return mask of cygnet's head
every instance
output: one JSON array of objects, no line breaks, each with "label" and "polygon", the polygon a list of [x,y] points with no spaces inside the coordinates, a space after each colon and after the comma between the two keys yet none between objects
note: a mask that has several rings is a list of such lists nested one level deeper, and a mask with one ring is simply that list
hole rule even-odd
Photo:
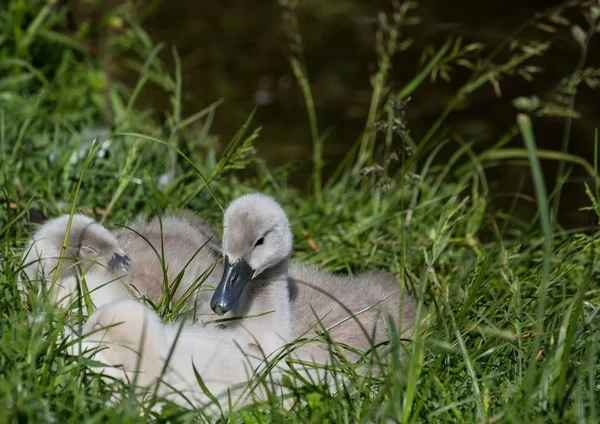
[{"label": "cygnet's head", "polygon": [[224,219],[223,247],[225,264],[223,276],[211,300],[211,307],[215,313],[221,315],[232,309],[237,302],[244,288],[252,279],[257,277],[264,271],[280,263],[288,258],[291,253],[293,238],[286,213],[279,204],[272,197],[257,193],[242,196],[232,202],[225,211]]},{"label": "cygnet's head", "polygon": [[[61,270],[63,276],[75,272],[73,266],[85,259],[86,264],[80,264],[83,268],[100,267],[115,273],[120,273],[128,271],[131,265],[130,259],[121,248],[117,239],[110,231],[96,221],[89,217],[81,214],[75,214],[72,220]],[[69,215],[63,215],[45,223],[33,236],[33,245],[31,250],[35,250],[43,261],[51,260],[49,263],[56,263],[62,248],[69,221]]]}]

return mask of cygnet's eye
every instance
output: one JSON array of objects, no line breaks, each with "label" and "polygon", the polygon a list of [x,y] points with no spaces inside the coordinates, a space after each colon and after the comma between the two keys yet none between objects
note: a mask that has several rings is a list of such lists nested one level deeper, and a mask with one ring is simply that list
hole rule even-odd
[{"label": "cygnet's eye", "polygon": [[94,248],[85,245],[80,248],[80,255],[83,257],[88,257],[93,256],[98,254],[98,252]]},{"label": "cygnet's eye", "polygon": [[255,247],[256,247],[263,244],[264,242],[264,237],[262,237],[255,243]]}]

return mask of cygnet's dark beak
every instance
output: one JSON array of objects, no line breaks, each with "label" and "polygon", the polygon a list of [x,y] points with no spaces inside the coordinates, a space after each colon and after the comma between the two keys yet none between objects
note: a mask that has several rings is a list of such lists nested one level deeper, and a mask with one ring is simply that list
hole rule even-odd
[{"label": "cygnet's dark beak", "polygon": [[108,265],[109,269],[114,272],[118,272],[129,271],[131,264],[131,259],[126,255],[120,255],[114,252],[113,256]]},{"label": "cygnet's dark beak", "polygon": [[223,276],[214,293],[211,299],[210,305],[212,310],[218,315],[222,315],[228,312],[234,307],[242,293],[245,286],[252,278],[254,271],[244,259],[240,258],[236,260],[233,264],[230,264],[227,256],[225,255]]}]

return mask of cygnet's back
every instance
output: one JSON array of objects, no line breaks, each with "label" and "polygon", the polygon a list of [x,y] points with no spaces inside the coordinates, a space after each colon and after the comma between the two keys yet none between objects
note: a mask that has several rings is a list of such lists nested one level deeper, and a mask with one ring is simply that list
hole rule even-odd
[{"label": "cygnet's back", "polygon": [[195,378],[194,367],[215,396],[225,399],[228,389],[234,399],[252,378],[254,370],[261,364],[260,357],[242,351],[251,341],[247,333],[236,329],[221,329],[214,326],[203,326],[196,323],[183,328],[177,337],[179,330],[177,325],[166,326],[167,338],[167,345],[171,346],[177,341],[169,367],[168,382],[175,388],[192,391],[200,401],[207,401]]},{"label": "cygnet's back", "polygon": [[[337,323],[345,321],[328,331],[334,340],[365,351],[377,344],[389,340],[389,335],[386,328],[388,317],[392,317],[397,328],[399,324],[400,302],[400,287],[394,275],[383,272],[369,272],[350,278],[326,273],[313,266],[303,265],[293,265],[290,270],[291,300],[291,313],[292,333],[298,338],[312,326],[321,329],[315,314],[320,318],[322,324],[327,328]],[[416,302],[409,294],[405,292],[402,311],[402,329],[409,329],[404,332],[398,328],[398,332],[402,338],[410,338],[413,330],[416,312]],[[316,344],[308,344],[302,349],[318,358],[329,354]],[[367,338],[360,325],[369,333]],[[349,352],[345,352],[351,358],[355,356]],[[349,311],[357,316],[353,319]],[[314,334],[310,331],[307,335]],[[368,338],[373,338],[372,343]]]},{"label": "cygnet's back", "polygon": [[[201,226],[187,218],[176,216],[163,216],[162,221],[162,231],[159,217],[147,222],[140,221],[129,224],[127,228],[118,228],[114,233],[120,244],[133,261],[127,280],[141,294],[147,296],[155,302],[164,292],[164,282],[163,267],[161,263],[161,256],[164,252],[164,263],[170,290],[181,271],[184,270],[184,275],[174,294],[174,300],[178,301],[190,287],[202,279],[202,275],[212,267],[217,258],[209,243],[210,236]],[[206,293],[206,289],[201,288],[198,292],[198,299],[195,294],[192,300],[196,302],[200,313],[210,311],[209,305],[210,293]],[[219,281],[222,271],[218,262],[216,268],[202,284],[214,286]]]},{"label": "cygnet's back", "polygon": [[[228,390],[234,402],[251,377],[253,369],[260,364],[259,360],[245,355],[236,344],[236,340],[243,346],[247,334],[195,324],[185,324],[180,333],[178,324],[164,325],[152,310],[138,301],[130,299],[111,303],[95,311],[83,327],[84,348],[96,350],[93,357],[107,365],[102,371],[106,375],[128,382],[136,382],[139,386],[148,387],[160,381],[158,393],[185,407],[202,407],[212,402],[196,380],[195,368],[210,392],[225,406],[227,402]],[[238,406],[244,405],[244,400]]]}]

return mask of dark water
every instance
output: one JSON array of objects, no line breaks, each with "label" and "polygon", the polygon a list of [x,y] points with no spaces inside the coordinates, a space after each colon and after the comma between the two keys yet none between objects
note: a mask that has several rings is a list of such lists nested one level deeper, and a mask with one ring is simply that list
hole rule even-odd
[{"label": "dark water", "polygon": [[[256,144],[260,155],[276,166],[291,159],[311,161],[311,137],[303,98],[291,72],[287,55],[291,46],[282,21],[283,7],[276,1],[169,0],[161,2],[139,2],[135,5],[140,11],[155,6],[142,23],[155,42],[164,41],[177,47],[182,62],[184,89],[184,115],[192,114],[220,98],[226,99],[216,116],[211,130],[224,144],[242,124],[255,104],[259,104],[255,124],[262,126],[261,136]],[[297,9],[306,62],[316,105],[320,133],[327,132],[324,149],[328,173],[338,163],[358,137],[365,124],[372,89],[369,79],[376,69],[375,38],[378,11],[391,10],[390,2],[349,0],[326,1],[310,0]],[[421,52],[428,43],[440,46],[449,36],[463,36],[466,42],[482,42],[493,49],[513,31],[537,13],[555,4],[547,1],[497,0],[485,2],[470,0],[425,0],[407,16],[417,16],[422,20],[419,25],[405,27],[402,39],[412,38],[412,47],[396,56],[391,73],[391,87],[397,91],[418,72]],[[501,98],[496,95],[491,85],[484,86],[470,97],[447,120],[452,133],[459,134],[465,141],[476,140],[475,150],[480,151],[493,144],[514,122],[517,112],[510,102],[516,97],[534,94],[549,97],[551,87],[574,70],[580,49],[567,27],[553,34],[530,28],[517,36],[522,40],[553,41],[549,55],[530,62],[545,69],[531,83],[516,75],[501,80]],[[451,82],[425,82],[413,95],[406,114],[412,137],[418,141],[430,128],[469,73],[460,69],[452,74]],[[569,151],[593,161],[593,144],[598,106],[597,94],[583,84],[578,95],[577,106],[583,116],[574,123]],[[590,215],[575,213],[576,208],[587,203],[583,195],[582,182],[585,175],[580,168],[573,168],[573,183],[568,184],[563,197],[568,207],[560,218],[570,226],[590,224]],[[494,194],[517,190],[522,182],[524,192],[532,192],[528,169],[492,168],[488,173]],[[561,149],[564,119],[544,118],[536,122],[536,134],[539,147],[547,149]],[[165,109],[169,107],[167,98],[157,89],[144,92],[143,105]],[[564,14],[569,20],[587,28],[579,9],[571,8]],[[600,40],[594,40],[590,48],[588,66],[598,65],[598,47]],[[543,162],[549,185],[553,183],[556,163]],[[440,154],[440,162],[445,160],[459,147],[454,142]],[[531,215],[535,207],[523,203],[518,206],[523,216]],[[510,145],[523,147],[518,136]],[[172,64],[170,53],[165,51],[164,59]],[[498,62],[509,57],[505,54],[498,57]],[[301,184],[304,173],[295,182]]]}]

